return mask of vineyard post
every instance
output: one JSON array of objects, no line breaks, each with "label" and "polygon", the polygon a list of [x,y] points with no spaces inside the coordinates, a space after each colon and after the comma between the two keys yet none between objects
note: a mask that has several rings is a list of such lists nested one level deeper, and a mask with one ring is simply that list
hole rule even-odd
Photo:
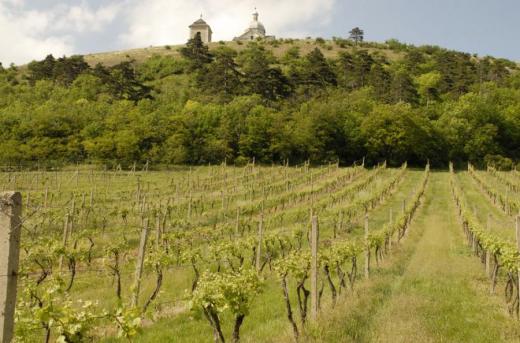
[{"label": "vineyard post", "polygon": [[[489,250],[490,249],[486,249],[485,256],[485,268],[486,274],[487,276],[491,276],[491,254]],[[486,231],[490,232],[490,225],[491,215],[489,214],[488,213],[486,227]]]},{"label": "vineyard post", "polygon": [[161,220],[159,212],[159,210],[156,215],[156,238],[155,247],[156,251],[159,251],[160,246],[161,234]]},{"label": "vineyard post", "polygon": [[149,225],[149,221],[147,217],[144,221],[144,225],[141,234],[138,256],[136,267],[132,300],[131,305],[134,309],[138,304],[143,268],[144,262],[148,237]]},{"label": "vineyard post", "polygon": [[12,341],[14,328],[14,318],[16,303],[17,283],[17,279],[19,259],[19,252],[21,225],[21,212],[22,200],[20,192],[9,192],[0,194],[0,295],[0,342],[8,343]]},{"label": "vineyard post", "polygon": [[[406,211],[406,199],[403,199],[402,206],[402,212],[403,216],[405,215]],[[403,237],[406,233],[408,226],[408,222],[409,221],[405,220],[404,231],[402,234]]]},{"label": "vineyard post", "polygon": [[[69,229],[69,221],[70,215],[68,212],[65,217],[64,223],[63,242],[63,248],[66,249],[70,232]],[[62,271],[63,261],[63,255],[60,256],[59,265],[59,269],[60,273]]]},{"label": "vineyard post", "polygon": [[[390,208],[389,218],[390,226],[391,228],[393,225],[393,210],[394,209]],[[393,248],[392,247],[392,233],[389,237],[389,249]]]},{"label": "vineyard post", "polygon": [[235,231],[237,236],[239,235],[240,223],[240,207],[237,207],[236,212],[236,216]]},{"label": "vineyard post", "polygon": [[314,215],[312,218],[311,241],[311,291],[311,316],[314,321],[318,320],[317,319],[318,311],[318,250],[319,236],[318,217]]},{"label": "vineyard post", "polygon": [[261,252],[263,236],[263,221],[264,217],[263,213],[261,213],[258,228],[258,242],[256,254],[256,269],[258,273],[260,273],[261,265]]},{"label": "vineyard post", "polygon": [[[517,215],[516,218],[516,224],[515,222],[516,230],[517,247],[517,251],[519,251],[520,253],[520,215]],[[520,291],[520,270],[518,270],[517,273],[517,286]]]},{"label": "vineyard post", "polygon": [[46,209],[48,205],[48,186],[46,186],[44,196],[44,208]]},{"label": "vineyard post", "polygon": [[365,242],[365,269],[364,271],[365,279],[369,279],[370,267],[370,256],[369,235],[369,219],[368,214],[365,214]]}]

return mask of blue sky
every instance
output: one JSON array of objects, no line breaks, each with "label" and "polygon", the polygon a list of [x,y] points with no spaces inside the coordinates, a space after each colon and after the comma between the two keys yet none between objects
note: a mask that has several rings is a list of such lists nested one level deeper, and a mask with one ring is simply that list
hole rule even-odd
[{"label": "blue sky", "polygon": [[51,52],[56,56],[118,50],[148,46],[185,43],[187,36],[187,26],[203,13],[205,19],[212,25],[215,40],[229,40],[243,31],[250,20],[254,6],[258,7],[260,18],[270,34],[280,37],[321,37],[346,36],[351,27],[358,26],[365,30],[367,40],[384,41],[393,37],[403,42],[418,44],[434,44],[453,49],[484,55],[492,55],[520,61],[520,19],[520,1],[516,0],[291,0],[59,0],[0,0],[0,62],[7,66],[11,62],[22,64],[34,59],[41,59]]}]

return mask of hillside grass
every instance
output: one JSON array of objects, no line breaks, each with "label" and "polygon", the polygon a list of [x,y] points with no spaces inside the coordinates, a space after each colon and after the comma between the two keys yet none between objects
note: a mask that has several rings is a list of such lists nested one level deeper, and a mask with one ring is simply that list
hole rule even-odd
[{"label": "hillside grass", "polygon": [[[370,43],[358,46],[347,45],[343,47],[331,40],[327,40],[323,43],[319,43],[314,39],[289,39],[291,40],[276,41],[279,43],[273,44],[269,42],[262,41],[258,42],[274,54],[274,56],[279,58],[284,56],[290,48],[299,47],[301,55],[305,55],[318,47],[327,58],[337,58],[340,52],[348,52],[357,49],[364,49],[372,53],[380,53],[388,59],[392,61],[400,58],[401,54],[394,51],[388,48],[383,44],[379,47],[375,47]],[[127,50],[89,54],[84,56],[86,62],[93,66],[99,63],[109,66],[114,65],[127,60],[134,60],[138,63],[141,63],[154,56],[154,55],[180,57],[180,49],[185,45],[167,45],[165,46],[153,46]],[[247,42],[222,41],[220,42],[213,42],[209,44],[210,51],[222,46],[231,48],[239,52],[247,48]]]}]

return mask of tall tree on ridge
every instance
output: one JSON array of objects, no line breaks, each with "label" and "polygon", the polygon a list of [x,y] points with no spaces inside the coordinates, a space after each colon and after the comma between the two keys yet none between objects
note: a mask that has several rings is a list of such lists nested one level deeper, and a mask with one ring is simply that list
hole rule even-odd
[{"label": "tall tree on ridge", "polygon": [[350,35],[349,39],[353,40],[356,44],[363,42],[364,38],[364,31],[358,27],[354,27],[349,33]]}]

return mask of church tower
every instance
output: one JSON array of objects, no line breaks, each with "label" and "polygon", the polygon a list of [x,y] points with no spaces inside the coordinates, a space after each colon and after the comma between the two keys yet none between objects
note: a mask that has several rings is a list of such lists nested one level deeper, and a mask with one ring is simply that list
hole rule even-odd
[{"label": "church tower", "polygon": [[190,39],[192,39],[198,34],[200,34],[203,43],[207,44],[211,42],[212,40],[212,31],[210,26],[202,19],[202,14],[200,18],[200,19],[196,21],[191,25],[189,26],[190,32]]}]

